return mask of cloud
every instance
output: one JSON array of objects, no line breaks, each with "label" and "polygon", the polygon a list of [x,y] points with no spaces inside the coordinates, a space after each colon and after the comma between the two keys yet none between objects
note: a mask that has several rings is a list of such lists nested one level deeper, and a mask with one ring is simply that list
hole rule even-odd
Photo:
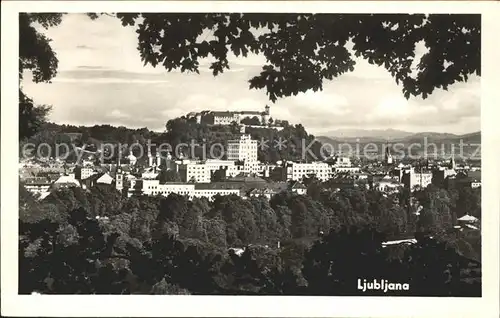
[{"label": "cloud", "polygon": [[138,84],[152,84],[169,83],[169,80],[159,80],[149,79],[151,80],[143,79],[133,79],[111,78],[96,78],[92,79],[88,78],[84,79],[66,78],[61,77],[57,77],[52,80],[54,82],[66,83],[89,84],[111,84],[115,83],[118,84],[120,83],[125,84],[129,84],[133,83]]},{"label": "cloud", "polygon": [[85,45],[77,45],[76,48],[79,49],[93,50],[96,48],[92,47]]},{"label": "cloud", "polygon": [[116,119],[124,119],[132,117],[130,115],[123,112],[117,109],[115,109],[109,113],[109,117],[112,117]]},{"label": "cloud", "polygon": [[[309,115],[319,115],[323,116],[332,115],[344,115],[350,113],[349,103],[346,97],[342,95],[334,93],[328,93],[323,91],[319,92],[315,92],[311,90],[304,93],[300,93],[296,96],[288,98],[291,102],[300,107],[305,107],[308,111]],[[303,115],[308,116],[308,113]]]},{"label": "cloud", "polygon": [[101,70],[106,69],[102,66],[91,66],[85,65],[81,65],[76,67],[79,69],[83,69],[94,70]]},{"label": "cloud", "polygon": [[59,72],[53,81],[55,82],[78,83],[147,83],[167,83],[171,82],[168,78],[168,72],[160,73],[143,73],[120,70],[109,69],[97,66],[80,66],[75,70],[67,70]]}]

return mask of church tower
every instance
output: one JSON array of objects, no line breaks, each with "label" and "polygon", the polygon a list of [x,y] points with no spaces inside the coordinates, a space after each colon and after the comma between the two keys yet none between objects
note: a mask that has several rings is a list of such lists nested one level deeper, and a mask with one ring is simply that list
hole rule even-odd
[{"label": "church tower", "polygon": [[156,154],[156,158],[155,163],[156,167],[162,166],[161,165],[161,155],[159,151],[157,149]]},{"label": "church tower", "polygon": [[123,173],[121,171],[117,171],[116,174],[116,178],[115,182],[116,190],[121,191],[123,190]]},{"label": "church tower", "polygon": [[121,159],[122,153],[121,148],[120,146],[118,152],[117,165],[115,175],[115,187],[117,190],[121,192],[123,189],[123,174],[121,166]]},{"label": "church tower", "polygon": [[385,162],[388,165],[392,165],[393,163],[393,158],[390,152],[390,150],[388,145],[386,142]]},{"label": "church tower", "polygon": [[456,167],[456,163],[454,157],[454,153],[452,153],[452,157],[449,164],[449,169],[455,169]]},{"label": "church tower", "polygon": [[151,151],[151,145],[148,144],[148,166],[151,167],[153,166],[153,159]]}]

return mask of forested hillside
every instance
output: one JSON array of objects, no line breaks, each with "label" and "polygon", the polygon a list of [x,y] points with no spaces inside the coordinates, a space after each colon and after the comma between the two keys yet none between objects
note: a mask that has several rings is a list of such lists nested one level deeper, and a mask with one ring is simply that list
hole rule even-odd
[{"label": "forested hillside", "polygon": [[[21,146],[27,143],[38,145],[45,143],[51,146],[54,157],[57,144],[66,144],[70,146],[69,150],[74,150],[73,145],[77,147],[87,145],[86,149],[96,151],[104,144],[124,144],[131,145],[137,143],[145,146],[149,139],[153,145],[167,144],[173,149],[182,144],[188,144],[184,149],[185,155],[189,154],[190,144],[196,145],[194,155],[200,158],[204,157],[204,152],[210,155],[210,148],[214,145],[222,145],[225,149],[228,140],[238,139],[240,135],[240,129],[238,125],[224,126],[214,126],[198,124],[195,118],[186,118],[185,116],[167,121],[166,131],[162,133],[151,131],[146,128],[138,129],[130,129],[122,126],[118,127],[107,125],[97,125],[90,127],[82,126],[60,125],[49,123],[44,124],[43,129],[25,141],[21,142]],[[314,136],[308,133],[302,125],[289,125],[285,122],[283,129],[279,131],[271,128],[257,128],[247,127],[245,131],[263,146],[258,148],[258,159],[264,162],[275,162],[279,160],[302,160],[302,153],[307,154],[309,160],[314,159],[305,149],[309,149],[319,159],[321,143],[314,141]],[[215,157],[221,156],[221,146],[213,146]],[[47,148],[42,149],[42,155],[47,156]],[[280,141],[284,143],[282,147],[277,146]],[[72,155],[69,159],[76,159]],[[63,153],[65,148],[60,148]],[[139,155],[138,150],[134,155]],[[167,149],[166,145],[163,149]]]}]

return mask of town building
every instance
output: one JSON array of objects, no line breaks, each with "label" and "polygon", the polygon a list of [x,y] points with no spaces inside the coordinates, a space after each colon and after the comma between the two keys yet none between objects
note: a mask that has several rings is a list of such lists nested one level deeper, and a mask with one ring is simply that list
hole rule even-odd
[{"label": "town building", "polygon": [[182,181],[184,182],[201,183],[209,183],[211,180],[211,171],[207,165],[202,163],[193,162],[191,163],[182,164],[178,166],[178,171]]},{"label": "town building", "polygon": [[349,157],[343,156],[339,154],[333,158],[333,162],[330,161],[331,164],[333,168],[332,171],[335,173],[359,173],[360,171],[360,167],[353,166],[351,161]]},{"label": "town building", "polygon": [[81,186],[79,181],[76,179],[74,174],[69,174],[67,175],[63,175],[58,178],[53,184],[53,187],[57,189],[58,188],[62,188],[79,187]]},{"label": "town building", "polygon": [[390,194],[391,193],[396,193],[400,191],[398,190],[404,186],[404,184],[400,182],[399,182],[398,178],[387,175],[382,178],[375,178],[372,182],[372,188],[378,190],[378,191]]},{"label": "town building", "polygon": [[[91,176],[81,181],[82,187],[82,188],[87,189],[94,187],[99,184],[106,185],[111,185],[114,181],[113,177],[110,174],[106,173],[99,173],[97,174],[91,175]],[[117,177],[119,174],[121,179],[123,176],[121,173],[117,173]]]},{"label": "town building", "polygon": [[94,174],[95,174],[95,172],[93,166],[76,166],[74,170],[75,178],[78,180],[83,180],[88,178]]},{"label": "town building", "polygon": [[150,167],[152,168],[148,168],[143,172],[141,174],[141,178],[146,180],[149,179],[154,179],[158,178],[159,174],[159,173],[156,168],[157,167]]},{"label": "town building", "polygon": [[254,188],[250,190],[247,195],[249,197],[264,197],[268,199],[269,200],[275,195],[279,192],[275,189],[269,188],[264,188],[260,189],[256,188]]},{"label": "town building", "polygon": [[116,190],[120,191],[120,192],[124,189],[125,185],[125,176],[123,172],[121,171],[117,171],[115,175],[115,186]]},{"label": "town building", "polygon": [[291,186],[290,190],[295,193],[301,195],[305,195],[307,192],[307,188],[301,183],[297,181]]},{"label": "town building", "polygon": [[128,160],[130,165],[134,166],[135,164],[136,166],[137,161],[137,157],[132,154],[132,152],[130,152],[130,153],[127,157]]},{"label": "town building", "polygon": [[174,193],[180,195],[189,197],[189,199],[197,198],[201,198],[203,197],[209,200],[213,200],[215,196],[219,195],[223,196],[228,195],[236,195],[240,196],[240,189],[226,189],[208,188],[191,183],[167,183],[161,184],[159,180],[142,180],[142,187],[141,189],[143,194],[153,196],[158,195],[167,196]]},{"label": "town building", "polygon": [[433,176],[432,181],[433,184],[440,187],[444,187],[447,183],[446,182],[447,180],[455,178],[457,176],[457,172],[455,169],[451,169],[447,167],[442,167],[440,166],[432,172]]},{"label": "town building", "polygon": [[333,165],[333,167],[338,168],[344,167],[347,168],[352,167],[352,163],[349,157],[338,155],[334,158]]},{"label": "town building", "polygon": [[428,185],[432,183],[432,176],[433,176],[431,172],[415,172],[415,168],[409,168],[411,169],[404,170],[402,176],[401,181],[404,185],[404,186],[412,191],[417,187],[422,189],[427,187]]},{"label": "town building", "polygon": [[461,173],[457,175],[456,180],[456,185],[459,187],[480,188],[481,186],[481,172],[480,170],[478,171],[470,171],[465,174],[466,173]]},{"label": "town building", "polygon": [[[255,170],[254,165],[250,165],[248,161],[240,163],[230,160],[207,159],[202,161],[186,160],[179,161],[177,165],[177,170],[183,182],[208,183],[212,181],[212,175],[217,171],[222,170],[223,179],[235,176],[247,170]],[[259,162],[254,162],[257,167]]]},{"label": "town building", "polygon": [[23,180],[24,186],[27,190],[33,194],[38,194],[40,195],[46,192],[48,192],[52,184],[49,180],[48,178],[42,177],[30,177],[32,178],[27,178]]},{"label": "town building", "polygon": [[289,162],[287,165],[287,180],[300,181],[305,177],[315,177],[321,181],[325,181],[331,178],[332,172],[332,167],[326,163],[322,162],[303,163]]},{"label": "town building", "polygon": [[358,173],[362,170],[361,169],[360,167],[334,167],[333,170],[336,173],[347,173],[351,174]]},{"label": "town building", "polygon": [[236,161],[242,161],[257,162],[257,140],[252,140],[250,135],[244,134],[237,140],[229,140],[227,147],[227,160]]}]

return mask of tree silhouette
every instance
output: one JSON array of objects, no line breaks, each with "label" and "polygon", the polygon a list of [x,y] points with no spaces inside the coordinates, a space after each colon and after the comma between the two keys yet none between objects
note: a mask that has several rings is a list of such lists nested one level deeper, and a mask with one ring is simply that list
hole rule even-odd
[{"label": "tree silhouette", "polygon": [[445,242],[418,234],[417,237],[418,243],[408,249],[403,264],[408,265],[408,275],[410,278],[411,290],[413,295],[424,296],[481,296],[481,274],[480,263],[469,259],[459,254],[455,249]]},{"label": "tree silhouette", "polygon": [[[30,239],[26,241],[21,239],[19,267],[19,293],[28,294],[35,290],[42,293],[71,294],[90,294],[95,293],[118,294],[126,291],[128,287],[124,280],[124,272],[116,269],[106,261],[111,256],[112,248],[118,236],[116,233],[105,237],[96,219],[89,219],[85,210],[77,209],[70,213],[69,223],[75,231],[70,236],[66,236],[67,241],[61,241],[58,224],[48,220],[44,220],[36,223],[20,223],[20,236]],[[29,241],[37,243],[35,249],[29,249]]]},{"label": "tree silhouette", "polygon": [[[344,227],[338,231],[333,231],[314,244],[305,256],[302,272],[308,283],[307,294],[314,295],[359,295],[363,294],[357,288],[359,279],[371,280],[384,278],[389,280],[395,275],[386,270],[388,254],[386,250],[381,246],[385,235],[370,228]],[[381,291],[372,291],[376,293]]]},{"label": "tree silhouette", "polygon": [[58,13],[43,14],[33,13],[19,13],[19,78],[20,82],[19,99],[19,136],[20,140],[34,135],[38,130],[48,114],[50,107],[44,105],[36,106],[31,99],[24,94],[21,86],[24,71],[31,70],[34,82],[48,82],[55,76],[57,71],[58,61],[54,52],[49,44],[50,40],[36,30],[33,24],[37,23],[46,29],[57,25],[61,23],[62,14]]},{"label": "tree silhouette", "polygon": [[[140,18],[138,26],[139,50],[143,63],[155,66],[162,64],[168,71],[179,69],[183,72],[199,72],[199,59],[210,56],[215,59],[210,68],[215,76],[229,69],[228,52],[245,57],[248,53],[263,54],[268,62],[263,66],[260,74],[249,80],[250,88],[265,89],[271,101],[311,89],[315,91],[322,89],[323,80],[330,80],[344,73],[354,70],[355,63],[347,47],[351,40],[355,55],[367,59],[370,63],[385,67],[403,89],[403,93],[407,99],[411,95],[425,98],[437,88],[445,88],[458,81],[466,81],[471,74],[480,75],[480,15],[440,14],[423,15],[379,14],[303,14],[278,13],[272,14],[230,13],[187,14],[183,13],[168,14],[148,13],[117,13],[123,25],[135,25]],[[412,64],[415,57],[415,45],[422,41],[429,48],[415,68]],[[212,36],[208,39],[200,36],[206,31]],[[418,73],[412,76],[414,68]]]}]

